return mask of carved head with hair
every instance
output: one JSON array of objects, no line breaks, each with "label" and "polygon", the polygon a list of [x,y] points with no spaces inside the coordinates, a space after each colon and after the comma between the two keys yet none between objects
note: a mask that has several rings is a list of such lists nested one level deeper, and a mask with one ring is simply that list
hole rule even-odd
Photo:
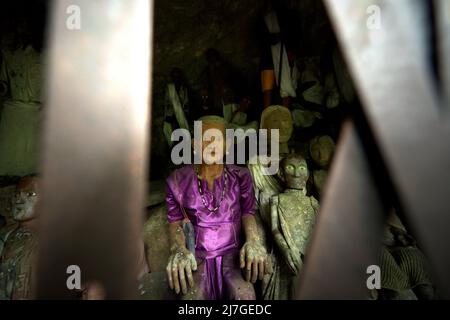
[{"label": "carved head with hair", "polygon": [[306,186],[309,176],[309,172],[305,158],[301,154],[293,153],[295,154],[290,154],[281,161],[280,172],[280,178],[284,181],[287,188],[290,189],[302,190],[306,193]]},{"label": "carved head with hair", "polygon": [[36,204],[38,200],[38,178],[35,176],[28,176],[21,179],[17,185],[16,188],[15,194],[12,201],[12,211],[14,220],[19,221],[27,221],[35,218],[35,210]]}]

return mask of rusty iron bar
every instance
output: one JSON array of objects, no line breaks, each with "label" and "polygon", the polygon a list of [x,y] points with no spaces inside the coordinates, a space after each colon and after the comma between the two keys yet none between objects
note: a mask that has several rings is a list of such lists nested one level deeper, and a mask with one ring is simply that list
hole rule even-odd
[{"label": "rusty iron bar", "polygon": [[[114,1],[106,0],[59,0],[52,3],[52,17],[48,36],[49,42],[47,97],[42,164],[42,195],[39,210],[41,217],[39,256],[35,297],[41,299],[70,299],[77,295],[66,287],[68,265],[78,265],[81,269],[81,282],[97,281],[104,287],[107,299],[127,299],[137,297],[136,280],[140,229],[142,225],[147,165],[150,74],[153,1],[141,0]],[[68,28],[68,18],[78,11],[81,19],[80,29]]]},{"label": "rusty iron bar", "polygon": [[353,123],[349,119],[343,126],[336,153],[324,193],[324,198],[309,252],[304,269],[297,299],[361,299],[369,297],[369,292],[366,283],[368,277],[367,268],[378,263],[377,254],[381,244],[382,227],[386,210],[365,154],[361,141]]},{"label": "rusty iron bar", "polygon": [[[362,104],[365,123],[354,122],[356,126],[366,125],[381,155],[387,172],[386,179],[389,179],[396,193],[397,203],[410,230],[417,236],[434,269],[437,284],[443,296],[450,296],[450,253],[448,232],[450,225],[450,198],[447,193],[450,188],[450,150],[448,125],[440,116],[437,93],[427,60],[425,35],[421,34],[427,25],[421,14],[421,1],[411,0],[324,0],[346,61],[351,73]],[[322,276],[334,273],[335,265],[342,257],[335,256],[335,260],[331,261],[316,251],[332,252],[340,249],[323,239],[327,235],[322,232],[319,219],[318,235],[314,237],[311,254],[310,263],[316,267],[328,262],[321,270]],[[328,293],[341,292],[357,292],[361,284],[330,278],[328,282],[309,283],[309,287],[322,284],[322,293],[313,296],[328,298]],[[369,6],[379,8],[381,24],[379,29],[367,28]],[[357,217],[361,204],[355,197],[348,209]],[[326,205],[322,212],[334,205],[340,207],[343,200],[329,195],[335,204]],[[351,233],[339,232],[341,237],[350,239],[354,237]],[[346,265],[353,266],[359,258],[356,254]],[[343,164],[336,163],[335,167],[348,170]],[[359,248],[358,242],[353,242],[353,248]],[[340,229],[340,225],[336,223],[333,228]],[[322,242],[329,246],[319,246]],[[351,162],[345,166],[354,166]],[[366,186],[369,192],[372,186]],[[307,297],[308,290],[304,289]]]}]

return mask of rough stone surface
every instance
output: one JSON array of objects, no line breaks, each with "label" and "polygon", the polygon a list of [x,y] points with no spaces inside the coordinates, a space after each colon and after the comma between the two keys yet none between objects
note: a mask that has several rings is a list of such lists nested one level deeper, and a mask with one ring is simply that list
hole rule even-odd
[{"label": "rough stone surface", "polygon": [[145,300],[176,300],[180,297],[176,295],[174,291],[170,289],[168,282],[167,277],[165,272],[155,272],[144,275],[139,281],[138,290],[140,295],[140,299]]},{"label": "rough stone surface", "polygon": [[148,219],[144,225],[143,232],[144,242],[146,246],[147,261],[148,261],[150,272],[154,272],[165,271],[169,255],[169,243],[168,226],[166,205],[164,204],[149,210]]}]

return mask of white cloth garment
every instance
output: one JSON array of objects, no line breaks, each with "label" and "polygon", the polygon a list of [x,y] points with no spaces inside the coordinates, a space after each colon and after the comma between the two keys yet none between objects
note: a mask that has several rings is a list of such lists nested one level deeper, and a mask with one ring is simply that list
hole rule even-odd
[{"label": "white cloth garment", "polygon": [[[188,104],[188,95],[187,90],[184,86],[180,88],[179,92],[177,92],[175,84],[171,83],[167,85],[166,99],[166,103],[165,116],[175,116],[179,127],[180,128],[189,130],[189,125],[185,113],[185,109]],[[165,121],[163,125],[163,132],[166,139],[169,145],[172,146],[171,136],[173,131],[171,124]]]},{"label": "white cloth garment", "polygon": [[189,125],[187,121],[185,113],[185,109],[188,103],[188,98],[187,91],[185,87],[180,88],[179,92],[177,92],[175,84],[171,83],[167,87],[167,96],[169,104],[167,109],[168,113],[165,115],[174,115],[180,128],[189,130]]},{"label": "white cloth garment", "polygon": [[[256,121],[252,121],[247,124],[247,114],[238,110],[240,105],[232,103],[230,104],[224,104],[223,107],[224,120],[225,120],[227,130],[228,129],[243,129],[245,133],[250,129],[257,131],[259,127],[259,123]],[[241,143],[244,139],[237,139],[237,143]]]},{"label": "white cloth garment", "polygon": [[173,131],[172,126],[171,124],[165,121],[164,120],[163,127],[163,133],[166,140],[170,147],[172,147],[173,143],[172,139],[171,141],[171,136]]},{"label": "white cloth garment", "polygon": [[304,100],[313,103],[320,105],[324,104],[325,94],[324,88],[320,81],[320,76],[318,67],[316,63],[312,61],[305,62],[305,69],[301,76],[301,83],[303,84],[310,83],[314,84],[303,92],[303,96]]},{"label": "white cloth garment", "polygon": [[[296,97],[297,81],[299,75],[298,70],[295,64],[291,67],[289,63],[287,52],[285,46],[281,41],[277,44],[271,46],[272,55],[276,82],[280,88],[280,95],[282,98],[289,97]],[[280,33],[280,29],[276,12],[271,12],[265,16],[265,22],[268,29],[271,34]],[[280,60],[282,54],[282,61],[280,66]],[[280,69],[281,67],[281,79],[279,79],[280,75]]]}]

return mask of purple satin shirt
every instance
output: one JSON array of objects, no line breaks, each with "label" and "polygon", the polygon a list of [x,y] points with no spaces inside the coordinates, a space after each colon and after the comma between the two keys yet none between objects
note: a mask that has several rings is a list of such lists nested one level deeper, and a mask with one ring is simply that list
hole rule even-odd
[{"label": "purple satin shirt", "polygon": [[[242,244],[241,218],[246,215],[254,215],[256,203],[251,176],[247,168],[233,165],[224,165],[228,178],[226,193],[218,210],[212,213],[204,206],[198,188],[196,173],[193,165],[186,165],[172,173],[167,180],[167,192],[166,199],[169,223],[185,219],[179,204],[184,206],[186,212],[194,227],[196,239],[196,257],[210,259],[239,250]],[[223,172],[221,177],[214,181],[214,197],[206,180],[202,180],[202,189],[207,205],[211,208],[215,208],[220,201],[225,180]]]}]

